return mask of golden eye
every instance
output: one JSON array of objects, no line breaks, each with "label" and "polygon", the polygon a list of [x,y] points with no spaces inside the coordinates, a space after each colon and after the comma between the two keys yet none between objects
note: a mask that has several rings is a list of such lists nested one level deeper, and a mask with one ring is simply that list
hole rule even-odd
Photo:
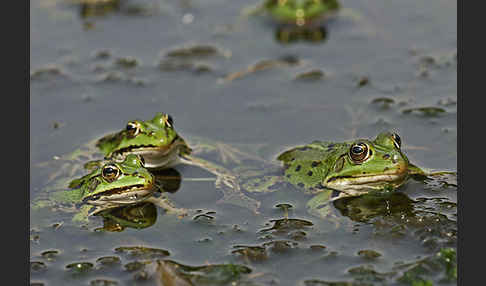
[{"label": "golden eye", "polygon": [[140,125],[136,122],[128,122],[126,128],[126,130],[130,136],[134,137],[139,134],[140,130]]},{"label": "golden eye", "polygon": [[356,163],[361,163],[366,160],[369,156],[370,154],[368,146],[364,143],[360,142],[354,144],[350,147],[349,154],[351,159]]},{"label": "golden eye", "polygon": [[110,164],[103,167],[102,174],[103,178],[109,182],[111,182],[115,180],[119,177],[120,173],[120,171],[116,165]]},{"label": "golden eye", "polygon": [[394,134],[393,132],[392,137],[394,141],[395,146],[399,149],[401,148],[401,139],[399,135],[395,133]]}]

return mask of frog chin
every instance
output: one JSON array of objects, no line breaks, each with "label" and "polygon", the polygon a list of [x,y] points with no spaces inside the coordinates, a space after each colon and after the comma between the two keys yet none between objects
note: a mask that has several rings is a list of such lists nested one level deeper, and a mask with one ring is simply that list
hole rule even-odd
[{"label": "frog chin", "polygon": [[158,147],[154,146],[133,146],[129,148],[120,149],[112,155],[117,156],[124,157],[129,154],[134,154],[142,156],[144,160],[144,167],[149,168],[167,168],[175,165],[178,161],[180,150],[186,148],[186,144],[181,144],[182,141],[176,140],[171,145]]},{"label": "frog chin", "polygon": [[99,194],[90,196],[83,199],[83,202],[91,205],[100,206],[117,206],[136,203],[144,200],[151,196],[155,190],[155,187],[152,185],[144,186],[146,185],[138,185],[136,186],[122,187]]},{"label": "frog chin", "polygon": [[346,193],[353,196],[363,194],[375,190],[382,190],[390,187],[393,189],[397,188],[405,182],[407,177],[405,173],[391,173],[389,174],[363,175],[359,176],[348,176],[334,177],[329,179],[325,185],[326,187]]},{"label": "frog chin", "polygon": [[169,167],[176,163],[178,156],[178,152],[174,152],[172,148],[169,149],[165,148],[145,148],[143,149],[134,150],[130,153],[134,154],[141,155],[145,161],[144,165],[146,168],[150,168]]}]

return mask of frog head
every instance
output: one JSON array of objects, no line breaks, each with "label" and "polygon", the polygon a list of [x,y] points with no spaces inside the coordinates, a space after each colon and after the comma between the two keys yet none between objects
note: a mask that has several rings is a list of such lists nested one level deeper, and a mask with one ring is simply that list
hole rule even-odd
[{"label": "frog head", "polygon": [[327,13],[338,9],[339,7],[337,0],[266,0],[263,7],[269,12],[272,17],[281,22],[292,22],[298,26],[302,26],[314,19],[323,16]]},{"label": "frog head", "polygon": [[84,203],[97,206],[107,206],[109,207],[135,203],[145,200],[149,196],[155,191],[154,182],[154,177],[144,166],[143,158],[137,155],[130,154],[121,162],[110,161],[81,178],[72,181],[68,187],[78,189],[81,196],[81,201]]},{"label": "frog head", "polygon": [[401,140],[398,134],[389,132],[382,132],[374,140],[360,139],[344,144],[329,170],[327,175],[324,180],[323,185],[329,188],[353,195],[374,190],[380,190],[387,189],[392,190],[398,187],[404,183],[408,177],[408,173],[409,159],[401,152]]},{"label": "frog head", "polygon": [[165,165],[174,158],[180,148],[186,150],[190,150],[182,138],[180,138],[174,128],[174,121],[170,115],[162,113],[158,113],[150,120],[145,121],[139,120],[134,120],[127,122],[126,127],[118,132],[104,137],[99,140],[96,145],[103,153],[106,158],[123,158],[128,154],[137,154],[143,156],[146,168],[153,168]]}]

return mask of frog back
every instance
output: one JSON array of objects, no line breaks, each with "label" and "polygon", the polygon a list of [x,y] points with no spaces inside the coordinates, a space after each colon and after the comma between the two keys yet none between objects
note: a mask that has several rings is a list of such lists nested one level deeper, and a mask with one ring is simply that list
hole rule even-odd
[{"label": "frog back", "polygon": [[277,159],[283,163],[284,173],[285,180],[301,190],[311,193],[315,193],[321,191],[325,188],[322,183],[325,179],[331,169],[335,167],[335,162],[340,158],[341,150],[345,150],[347,147],[347,143],[336,143],[324,141],[315,141],[310,144],[296,147],[286,151],[279,155]]}]

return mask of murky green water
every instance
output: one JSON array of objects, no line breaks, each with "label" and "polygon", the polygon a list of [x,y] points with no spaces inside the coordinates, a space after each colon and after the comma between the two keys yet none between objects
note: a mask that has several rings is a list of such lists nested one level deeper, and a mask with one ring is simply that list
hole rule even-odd
[{"label": "murky green water", "polygon": [[[37,164],[73,150],[81,144],[124,126],[126,121],[135,118],[147,119],[160,110],[174,116],[176,129],[184,136],[202,136],[230,143],[267,143],[263,156],[270,160],[287,147],[318,140],[343,140],[355,137],[373,137],[381,130],[390,129],[398,131],[402,138],[405,152],[414,163],[425,168],[456,170],[457,31],[456,26],[457,1],[388,1],[384,0],[340,1],[347,13],[326,23],[326,38],[319,43],[299,42],[283,44],[275,40],[276,27],[262,18],[240,18],[241,9],[254,2],[213,0],[195,1],[132,0],[123,2],[121,8],[98,16],[82,17],[80,6],[57,0],[30,1],[30,74],[30,119],[31,197],[35,197],[47,179]],[[211,182],[183,181],[179,190],[170,197],[181,207],[200,209],[208,215],[179,219],[158,209],[154,224],[144,229],[127,228],[121,232],[95,232],[104,223],[97,217],[86,227],[71,225],[69,215],[47,210],[31,211],[31,281],[52,285],[111,285],[108,281],[128,286],[136,281],[145,285],[156,284],[155,261],[167,259],[190,266],[229,263],[245,265],[252,270],[238,281],[252,281],[258,285],[390,285],[405,283],[413,271],[436,284],[447,276],[447,268],[435,254],[445,247],[456,248],[456,185],[411,182],[398,192],[366,206],[367,213],[360,212],[365,203],[356,198],[334,206],[345,223],[336,229],[331,223],[310,216],[305,210],[306,195],[290,190],[253,197],[263,202],[259,215],[232,205],[215,203],[222,197]],[[167,51],[189,44],[212,44],[222,52],[206,57],[199,57],[171,68],[159,66]],[[142,246],[167,250],[169,256],[158,253],[135,255],[115,249],[126,246]],[[248,74],[236,74],[261,61],[280,59],[282,64]],[[323,76],[307,80],[295,79],[311,70],[322,70]],[[200,175],[194,168],[180,167],[182,178]],[[78,273],[67,265],[88,262],[86,272]],[[136,66],[128,68],[116,63],[121,59],[136,59]],[[275,207],[279,202],[293,205],[286,220],[285,212]],[[420,107],[434,107],[436,112],[426,113]],[[339,281],[347,284],[325,284]],[[443,283],[454,285],[454,280]]]}]

